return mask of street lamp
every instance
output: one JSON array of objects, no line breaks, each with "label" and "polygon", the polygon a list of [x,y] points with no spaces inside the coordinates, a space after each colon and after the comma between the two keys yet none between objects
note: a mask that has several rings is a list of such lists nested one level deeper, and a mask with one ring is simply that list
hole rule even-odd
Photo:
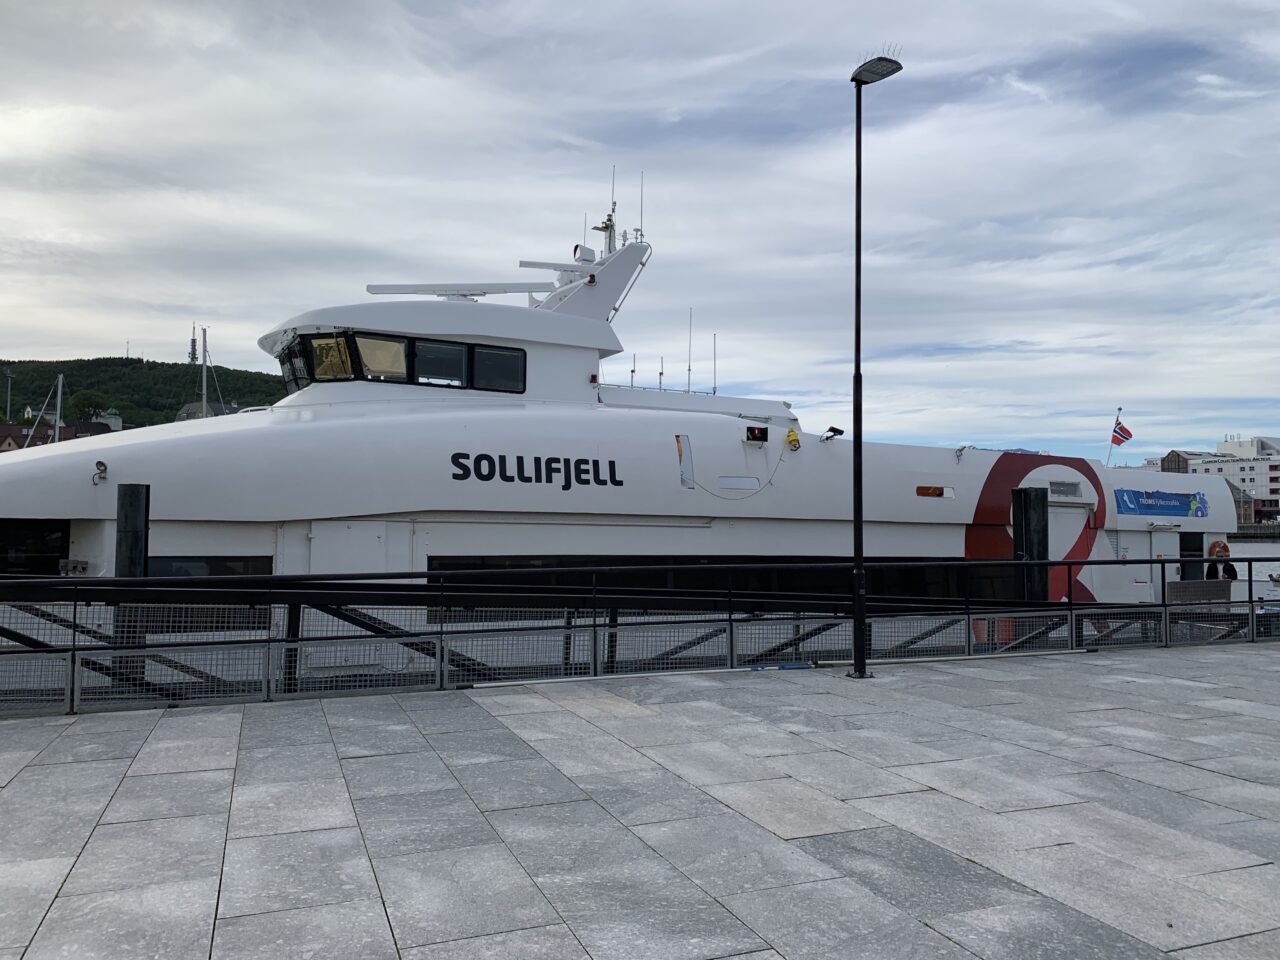
[{"label": "street lamp", "polygon": [[855,86],[855,253],[854,286],[853,473],[854,574],[855,586],[853,628],[853,669],[847,676],[860,679],[867,677],[866,591],[864,541],[863,435],[861,352],[861,231],[862,209],[862,88],[891,76],[902,69],[901,63],[889,57],[879,56],[866,61],[853,72],[850,80]]}]

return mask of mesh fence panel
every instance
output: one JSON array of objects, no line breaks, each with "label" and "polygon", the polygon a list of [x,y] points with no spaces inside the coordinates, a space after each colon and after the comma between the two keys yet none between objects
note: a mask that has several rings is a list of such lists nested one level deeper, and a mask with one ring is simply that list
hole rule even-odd
[{"label": "mesh fence panel", "polygon": [[1096,647],[1130,645],[1163,645],[1163,614],[1160,608],[1137,607],[1129,609],[1119,609],[1109,608],[1098,614],[1091,614],[1085,611],[1077,611],[1075,618],[1077,646]]},{"label": "mesh fence panel", "polygon": [[598,631],[600,671],[607,674],[655,672],[688,669],[722,668],[728,665],[729,633],[727,617],[723,614],[682,611],[654,611],[618,610],[614,621],[612,611],[606,612]]},{"label": "mesh fence panel", "polygon": [[892,617],[875,617],[870,622],[871,634],[868,655],[875,659],[906,659],[916,657],[959,656],[967,653],[968,624],[964,613],[957,614],[923,615],[916,614]]},{"label": "mesh fence panel", "polygon": [[219,702],[264,699],[268,649],[266,644],[196,646],[184,645],[153,646],[127,651],[122,650],[82,652],[77,654],[76,704],[88,707],[117,707]]},{"label": "mesh fence panel", "polygon": [[[85,605],[68,602],[54,602],[37,604],[17,603],[0,604],[0,649],[47,646],[62,647],[72,646],[76,641],[76,624],[83,622],[86,612]],[[83,634],[78,642],[85,643]]]},{"label": "mesh fence panel", "polygon": [[301,611],[299,638],[382,636],[425,633],[438,626],[441,617],[435,608],[422,606],[335,606],[307,607]]},{"label": "mesh fence panel", "polygon": [[272,638],[273,610],[269,605],[256,606],[221,604],[120,604],[114,612],[114,631],[117,642],[140,637],[145,639],[148,645],[222,641],[266,640]]},{"label": "mesh fence panel", "polygon": [[826,617],[798,617],[779,614],[734,619],[734,635],[738,666],[752,666],[770,664],[805,663],[821,660],[848,660],[852,655],[852,626],[849,620]]},{"label": "mesh fence panel", "polygon": [[311,696],[320,693],[351,693],[436,688],[439,681],[436,655],[437,641],[420,638],[385,639],[363,639],[290,642],[273,645],[271,671],[272,697]]},{"label": "mesh fence panel", "polygon": [[1230,642],[1234,643],[1249,639],[1248,632],[1249,627],[1248,604],[1198,604],[1169,607],[1169,644],[1184,644]]},{"label": "mesh fence panel", "polygon": [[588,621],[586,626],[577,625],[576,618],[570,626],[561,623],[543,628],[530,628],[454,633],[446,636],[445,684],[449,687],[477,683],[590,676],[592,668],[591,644],[592,632]]},{"label": "mesh fence panel", "polygon": [[70,669],[70,654],[33,653],[29,655],[16,653],[0,656],[0,714],[26,714],[40,712],[59,712],[68,708],[66,692]]},{"label": "mesh fence panel", "polygon": [[1004,653],[1021,653],[1038,651],[1071,649],[1071,640],[1067,612],[1035,612],[1021,613],[1010,611],[997,614],[974,615],[971,619],[973,632],[972,653],[976,655]]}]

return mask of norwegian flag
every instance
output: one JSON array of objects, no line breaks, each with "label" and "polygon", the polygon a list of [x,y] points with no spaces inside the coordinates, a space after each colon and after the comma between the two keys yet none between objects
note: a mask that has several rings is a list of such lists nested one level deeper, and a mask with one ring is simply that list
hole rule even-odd
[{"label": "norwegian flag", "polygon": [[1131,439],[1133,435],[1131,431],[1121,423],[1117,416],[1113,429],[1111,440],[1112,445],[1121,445]]}]

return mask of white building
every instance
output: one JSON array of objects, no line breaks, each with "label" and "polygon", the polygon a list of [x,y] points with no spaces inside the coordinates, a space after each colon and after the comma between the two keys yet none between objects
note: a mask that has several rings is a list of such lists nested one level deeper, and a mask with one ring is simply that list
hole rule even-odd
[{"label": "white building", "polygon": [[1224,477],[1258,501],[1275,500],[1280,497],[1280,437],[1255,437],[1245,440],[1237,436],[1230,436],[1217,444],[1215,456],[1193,459],[1188,462],[1188,472],[1195,474],[1208,474]]}]

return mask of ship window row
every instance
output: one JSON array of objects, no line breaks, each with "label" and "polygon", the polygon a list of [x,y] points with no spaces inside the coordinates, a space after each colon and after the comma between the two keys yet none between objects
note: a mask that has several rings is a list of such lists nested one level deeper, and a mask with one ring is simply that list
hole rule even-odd
[{"label": "ship window row", "polygon": [[304,335],[294,341],[279,357],[287,391],[292,393],[314,382],[363,380],[393,383],[410,383],[427,386],[518,393],[525,392],[526,372],[526,355],[523,349],[429,339],[410,339],[358,333]]}]

